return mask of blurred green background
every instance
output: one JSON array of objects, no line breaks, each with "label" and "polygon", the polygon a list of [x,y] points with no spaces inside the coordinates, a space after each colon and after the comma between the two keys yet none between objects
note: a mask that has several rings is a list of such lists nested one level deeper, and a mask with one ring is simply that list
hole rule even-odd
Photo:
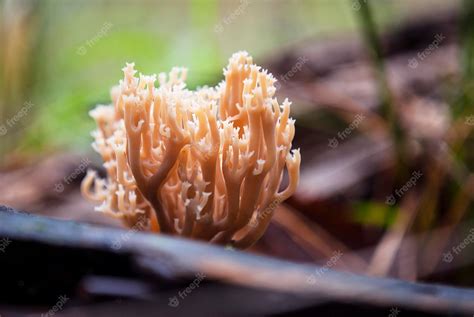
[{"label": "blurred green background", "polygon": [[[184,66],[189,69],[188,86],[214,85],[222,79],[222,70],[231,54],[239,50],[248,50],[259,63],[285,49],[314,42],[319,38],[351,34],[358,36],[356,21],[357,0],[250,0],[233,1],[203,0],[128,1],[43,0],[39,1],[1,0],[0,5],[1,15],[0,32],[2,48],[0,54],[0,123],[9,129],[0,138],[2,159],[8,153],[37,154],[55,150],[84,149],[90,146],[89,132],[95,125],[87,113],[97,103],[109,103],[109,89],[122,78],[121,69],[126,62],[135,62],[137,70],[146,74],[167,71],[173,66]],[[378,25],[382,30],[425,11],[434,12],[447,6],[455,6],[460,1],[427,0],[372,1]],[[18,113],[28,100],[33,104],[19,118]]]}]

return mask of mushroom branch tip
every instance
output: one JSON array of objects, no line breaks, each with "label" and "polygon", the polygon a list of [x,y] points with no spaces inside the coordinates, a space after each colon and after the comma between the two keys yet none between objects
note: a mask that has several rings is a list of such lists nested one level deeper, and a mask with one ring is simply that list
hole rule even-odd
[{"label": "mushroom branch tip", "polygon": [[[83,196],[97,205],[96,210],[122,220],[127,227],[143,230],[177,235],[245,248],[255,243],[265,233],[276,206],[295,192],[299,179],[301,157],[299,149],[291,149],[295,131],[295,122],[290,116],[291,103],[286,99],[280,104],[276,97],[275,78],[269,72],[254,64],[251,56],[246,52],[241,51],[232,55],[224,72],[224,80],[215,87],[204,87],[194,91],[186,88],[187,69],[175,67],[167,74],[147,76],[136,72],[134,63],[129,63],[122,69],[124,77],[111,91],[112,104],[98,106],[89,113],[98,127],[91,135],[95,139],[91,146],[103,158],[106,177],[101,179],[95,171],[89,171],[83,181],[81,188]],[[279,188],[286,169],[289,181],[286,189]]]}]

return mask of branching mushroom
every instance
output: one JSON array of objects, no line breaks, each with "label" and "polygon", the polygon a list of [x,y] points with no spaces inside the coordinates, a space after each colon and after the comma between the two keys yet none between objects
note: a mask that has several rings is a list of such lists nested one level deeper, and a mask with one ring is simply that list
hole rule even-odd
[{"label": "branching mushroom", "polygon": [[[291,103],[285,99],[281,105],[274,96],[276,81],[272,75],[252,63],[252,58],[245,52],[238,52],[231,56],[228,67],[224,70],[225,80],[214,88],[205,87],[194,91],[185,88],[186,69],[174,67],[168,75],[158,75],[159,86],[155,87],[156,76],[135,75],[134,64],[127,64],[124,70],[124,79],[111,90],[113,105],[100,105],[90,113],[96,121],[98,129],[92,134],[95,139],[92,147],[102,156],[107,174],[106,180],[98,178],[95,172],[89,171],[82,184],[83,195],[98,204],[96,210],[122,219],[127,226],[132,227],[138,224],[150,231],[172,234],[245,248],[256,242],[266,230],[276,205],[289,197],[295,190],[299,179],[300,151],[290,149],[295,131],[294,120],[289,117]],[[279,191],[285,167],[288,171],[289,184],[286,189]]]}]

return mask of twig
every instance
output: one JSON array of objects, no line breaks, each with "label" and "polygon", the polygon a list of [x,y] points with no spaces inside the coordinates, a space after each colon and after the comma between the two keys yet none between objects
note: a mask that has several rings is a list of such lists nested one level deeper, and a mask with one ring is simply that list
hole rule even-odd
[{"label": "twig", "polygon": [[314,252],[319,252],[327,257],[331,257],[335,251],[341,251],[344,255],[340,260],[345,264],[344,266],[352,272],[364,272],[367,265],[366,261],[357,255],[350,252],[346,245],[337,239],[321,227],[307,218],[296,210],[286,205],[285,208],[280,208],[276,211],[272,221],[283,227],[295,237],[294,241],[306,249],[310,248],[309,252],[314,256]]},{"label": "twig", "polygon": [[382,276],[386,276],[388,273],[395,259],[397,251],[398,251],[405,235],[409,229],[416,215],[417,202],[414,196],[416,195],[409,193],[404,200],[394,226],[385,234],[375,251],[369,267],[367,271],[369,275]]}]

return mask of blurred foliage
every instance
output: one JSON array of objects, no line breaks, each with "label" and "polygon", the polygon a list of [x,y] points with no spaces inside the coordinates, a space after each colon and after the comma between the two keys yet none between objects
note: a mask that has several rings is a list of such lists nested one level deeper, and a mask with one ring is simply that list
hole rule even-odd
[{"label": "blurred foliage", "polygon": [[[30,101],[35,105],[32,112],[36,115],[23,118],[2,140],[2,153],[14,149],[24,152],[36,153],[60,147],[83,148],[90,144],[89,131],[95,126],[87,113],[96,103],[109,103],[109,90],[121,77],[121,69],[126,62],[134,61],[138,70],[148,74],[167,71],[174,66],[185,66],[189,68],[188,84],[191,88],[206,84],[213,85],[222,79],[221,70],[230,55],[237,50],[248,50],[258,61],[293,45],[334,33],[339,34],[356,29],[353,15],[360,0],[257,0],[223,1],[213,0],[109,1],[0,0],[2,44],[10,47],[10,57],[2,56],[0,83],[0,112],[3,122],[14,115],[25,101]],[[414,4],[410,1],[376,1],[376,23],[381,28],[423,7],[423,3],[430,2],[433,6],[445,6],[444,1],[422,0]],[[24,75],[11,78],[15,63],[23,66]],[[24,32],[16,32],[20,18],[25,12],[29,12],[22,25]],[[21,45],[24,54],[11,46],[12,41]]]},{"label": "blurred foliage", "polygon": [[382,202],[374,202],[369,201],[365,202],[359,202],[354,204],[353,220],[359,223],[366,225],[371,225],[379,227],[389,227],[395,223],[396,218],[398,211],[398,207],[388,205]]}]

